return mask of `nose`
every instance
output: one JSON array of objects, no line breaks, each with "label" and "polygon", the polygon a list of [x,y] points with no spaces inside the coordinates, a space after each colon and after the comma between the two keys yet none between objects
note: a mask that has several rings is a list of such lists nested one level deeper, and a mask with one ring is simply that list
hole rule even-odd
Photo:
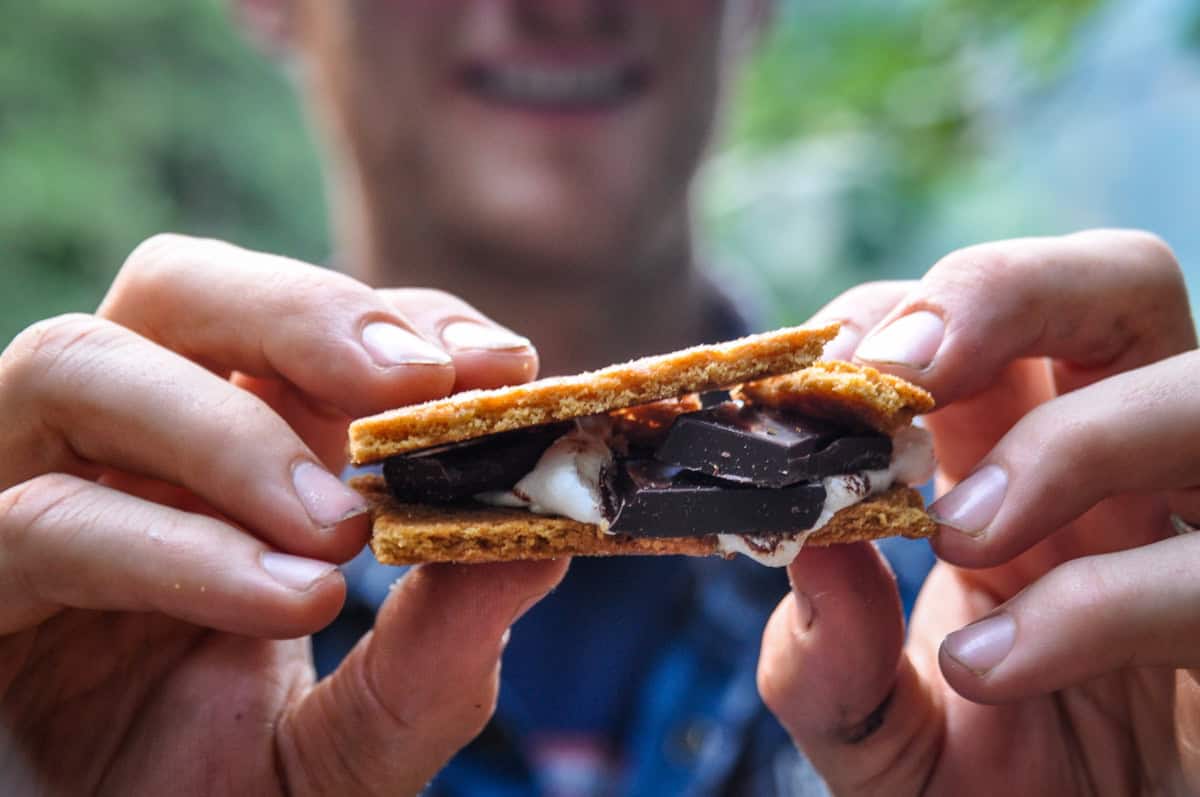
[{"label": "nose", "polygon": [[586,38],[606,34],[610,35],[622,32],[628,17],[627,0],[516,0],[515,5],[518,19],[523,29],[530,34],[556,38]]}]

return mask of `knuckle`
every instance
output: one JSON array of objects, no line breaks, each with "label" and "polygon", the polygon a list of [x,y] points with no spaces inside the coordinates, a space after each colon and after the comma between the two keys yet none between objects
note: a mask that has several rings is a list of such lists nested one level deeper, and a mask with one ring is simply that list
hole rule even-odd
[{"label": "knuckle", "polygon": [[990,295],[1009,280],[1016,264],[1012,255],[1001,243],[988,243],[957,250],[942,258],[931,270],[928,278],[943,282],[952,287],[961,287],[983,295]]},{"label": "knuckle", "polygon": [[1175,353],[1195,346],[1196,330],[1192,320],[1189,293],[1183,268],[1171,247],[1158,235],[1146,231],[1129,230],[1120,232],[1119,245],[1126,251],[1125,308],[1113,322],[1114,327],[1124,333],[1125,349],[1138,344],[1152,347],[1161,353]]},{"label": "knuckle", "polygon": [[1125,593],[1120,579],[1114,579],[1110,570],[1102,565],[1103,557],[1092,556],[1075,559],[1061,564],[1044,577],[1041,587],[1045,601],[1051,601],[1062,611],[1074,614],[1092,611],[1093,607],[1102,613],[1110,610],[1114,600]]},{"label": "knuckle", "polygon": [[198,244],[197,240],[183,235],[172,233],[158,233],[145,240],[134,248],[123,264],[103,303],[101,312],[105,313],[113,305],[119,306],[138,297],[154,296],[165,281],[169,281],[174,270],[186,263]]},{"label": "knuckle", "polygon": [[122,268],[123,271],[136,271],[140,269],[151,268],[166,263],[177,262],[183,252],[192,250],[196,243],[196,239],[180,234],[165,232],[153,235],[137,245],[127,258]]},{"label": "knuckle", "polygon": [[19,564],[25,558],[22,554],[28,551],[32,540],[42,538],[52,530],[78,526],[81,518],[76,517],[79,511],[75,500],[86,487],[86,482],[64,474],[43,474],[0,494],[0,549]]},{"label": "knuckle", "polygon": [[[377,299],[371,289],[349,276],[324,268],[281,258],[273,258],[257,263],[259,288],[257,299],[272,313],[279,314],[295,323],[294,330],[312,330],[314,323],[318,328],[343,329],[348,320],[360,317],[365,309],[374,312],[385,309]],[[306,332],[303,337],[310,337],[311,332]]]},{"label": "knuckle", "polygon": [[66,314],[37,322],[19,334],[0,357],[0,374],[8,385],[15,385],[18,391],[28,390],[46,381],[59,370],[64,362],[75,360],[88,361],[88,355],[79,353],[84,349],[90,349],[94,337],[112,332],[108,324],[86,314]]},{"label": "knuckle", "polygon": [[1080,468],[1080,463],[1085,463],[1089,474],[1120,472],[1120,460],[1122,456],[1122,432],[1114,427],[1104,415],[1081,412],[1072,414],[1062,411],[1051,402],[1037,407],[1021,423],[1021,443],[1037,453],[1034,461],[1057,464],[1064,470],[1055,478],[1048,477],[1043,480],[1047,486],[1085,478]]},{"label": "knuckle", "polygon": [[1174,251],[1164,239],[1156,234],[1148,231],[1134,230],[1126,233],[1130,240],[1131,245],[1140,253],[1142,261],[1148,265],[1165,272],[1173,274],[1182,272],[1179,261]]},{"label": "knuckle", "polygon": [[1137,254],[1137,261],[1149,283],[1162,295],[1182,299],[1186,310],[1187,290],[1183,269],[1176,254],[1167,242],[1156,234],[1143,231],[1132,231],[1128,234],[1131,239],[1131,244]]}]

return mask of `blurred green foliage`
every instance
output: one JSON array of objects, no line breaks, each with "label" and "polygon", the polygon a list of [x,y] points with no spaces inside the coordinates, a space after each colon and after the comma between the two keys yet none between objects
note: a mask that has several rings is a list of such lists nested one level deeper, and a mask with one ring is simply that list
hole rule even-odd
[{"label": "blurred green foliage", "polygon": [[[0,30],[0,344],[37,318],[65,311],[92,309],[125,256],[141,240],[160,230],[228,238],[239,243],[320,262],[328,253],[319,170],[311,138],[283,73],[233,33],[223,0],[104,0],[42,0],[36,3],[0,0],[6,23]],[[839,199],[856,222],[848,227],[840,251],[847,280],[867,275],[896,237],[913,226],[945,175],[970,165],[973,156],[971,54],[982,47],[1013,47],[1036,74],[1048,74],[1096,0],[795,0],[781,0],[779,17],[747,75],[726,146],[761,153],[795,140],[837,132],[870,131],[879,169],[872,179]],[[792,312],[803,312],[803,303],[785,297]]]},{"label": "blurred green foliage", "polygon": [[1020,49],[1029,68],[1046,75],[1063,59],[1077,25],[1100,4],[1097,0],[1008,0],[1002,4],[983,0],[910,0],[906,2],[811,2],[789,5],[745,78],[734,126],[735,140],[766,148],[798,137],[865,126],[896,140],[899,170],[925,181],[960,163],[971,114],[969,83],[972,51],[1010,44]]},{"label": "blurred green foliage", "polygon": [[[844,287],[889,275],[896,265],[889,256],[919,224],[943,186],[974,165],[979,153],[979,127],[991,95],[1034,90],[1052,80],[1069,55],[1079,27],[1102,3],[1098,0],[905,0],[890,3],[872,0],[803,0],[783,7],[783,13],[744,77],[727,144],[751,158],[803,139],[864,139],[871,153],[851,184],[828,199],[842,205],[838,216],[846,221],[817,296],[805,280],[786,279],[769,286],[777,322],[801,320]],[[998,76],[980,76],[995,62],[1009,63],[1023,84],[1019,87],[987,85]],[[736,237],[739,220],[710,215],[717,239]],[[735,258],[753,259],[753,253],[735,249]],[[771,280],[769,267],[754,269]]]},{"label": "blurred green foliage", "polygon": [[67,310],[92,310],[124,258],[141,239],[165,230],[216,236],[301,257],[320,258],[326,250],[319,170],[304,123],[281,72],[249,49],[231,30],[223,3],[216,0],[175,0],[167,4],[142,0],[40,0],[36,3],[3,2],[5,24],[0,27],[0,345],[33,320]]}]

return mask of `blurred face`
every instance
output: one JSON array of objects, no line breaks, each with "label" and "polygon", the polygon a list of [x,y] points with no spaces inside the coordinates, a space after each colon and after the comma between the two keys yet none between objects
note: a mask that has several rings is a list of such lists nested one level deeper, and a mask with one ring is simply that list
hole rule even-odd
[{"label": "blurred face", "polygon": [[626,258],[659,245],[686,226],[686,191],[709,133],[729,51],[745,33],[739,0],[299,0],[298,39],[310,65],[310,84],[338,147],[348,151],[367,202],[384,206],[394,224],[407,225],[412,233],[495,256],[499,265],[540,272],[613,268],[612,258]]}]

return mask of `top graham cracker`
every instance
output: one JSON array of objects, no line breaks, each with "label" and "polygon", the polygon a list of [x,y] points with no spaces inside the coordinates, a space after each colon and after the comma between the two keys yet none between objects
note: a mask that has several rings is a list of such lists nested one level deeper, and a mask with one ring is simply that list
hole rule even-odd
[{"label": "top graham cracker", "polygon": [[686,393],[703,392],[796,371],[818,359],[826,343],[835,337],[840,325],[834,324],[785,328],[718,344],[698,346],[667,354],[652,356],[576,375],[546,378],[525,384],[490,390],[475,390],[357,420],[350,427],[350,459],[357,465],[378,461],[394,455],[505,431],[573,419],[675,397]]},{"label": "top graham cracker", "polygon": [[819,362],[802,370],[742,385],[731,392],[734,398],[762,406],[776,407],[844,423],[853,427],[865,426],[889,435],[908,425],[915,416],[930,412],[936,407],[932,395],[922,388],[897,377],[882,373],[873,368],[839,361]]}]

